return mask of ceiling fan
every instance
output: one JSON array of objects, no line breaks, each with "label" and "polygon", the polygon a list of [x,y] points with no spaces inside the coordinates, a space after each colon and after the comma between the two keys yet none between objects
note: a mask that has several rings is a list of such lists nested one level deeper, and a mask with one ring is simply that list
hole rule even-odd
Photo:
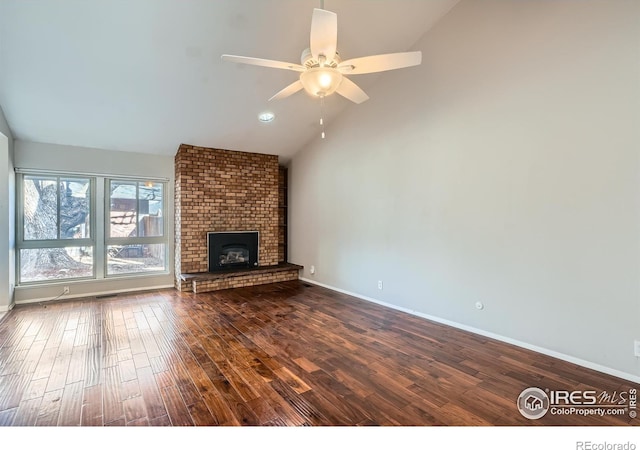
[{"label": "ceiling fan", "polygon": [[323,98],[335,92],[357,104],[364,102],[369,98],[366,93],[346,76],[372,73],[404,68],[421,64],[422,55],[420,51],[374,55],[341,61],[337,49],[337,15],[333,12],[319,8],[314,8],[312,17],[310,37],[310,46],[302,52],[300,64],[257,58],[223,54],[222,59],[226,61],[294,71],[299,73],[299,79],[272,96],[269,100],[283,99],[303,89],[312,96]]}]

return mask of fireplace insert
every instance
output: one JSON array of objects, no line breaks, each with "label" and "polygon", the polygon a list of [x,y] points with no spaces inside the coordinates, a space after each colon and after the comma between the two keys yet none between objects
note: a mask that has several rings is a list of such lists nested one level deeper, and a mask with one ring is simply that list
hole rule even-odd
[{"label": "fireplace insert", "polygon": [[209,272],[214,272],[232,269],[245,268],[249,268],[258,266],[258,251],[259,233],[256,231],[248,231],[244,232],[211,232],[207,233],[208,257],[208,266]]}]

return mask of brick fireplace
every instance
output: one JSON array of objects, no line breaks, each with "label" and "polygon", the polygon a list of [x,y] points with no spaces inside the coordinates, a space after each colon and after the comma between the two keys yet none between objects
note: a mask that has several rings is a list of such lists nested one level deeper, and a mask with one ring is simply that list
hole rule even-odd
[{"label": "brick fireplace", "polygon": [[[297,279],[299,267],[279,260],[279,210],[279,170],[278,156],[199,147],[182,144],[175,155],[175,258],[176,288],[182,291],[204,292],[221,289]],[[259,236],[258,268],[213,273],[209,272],[207,234],[213,232],[241,232],[258,230]]]}]

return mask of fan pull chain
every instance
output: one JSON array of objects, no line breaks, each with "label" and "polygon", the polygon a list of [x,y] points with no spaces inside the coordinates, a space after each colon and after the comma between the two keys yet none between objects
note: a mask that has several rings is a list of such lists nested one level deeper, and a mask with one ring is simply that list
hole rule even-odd
[{"label": "fan pull chain", "polygon": [[324,123],[324,118],[323,120],[324,112],[324,96],[320,96],[320,124],[322,128],[321,134],[321,138],[324,139],[325,138]]}]

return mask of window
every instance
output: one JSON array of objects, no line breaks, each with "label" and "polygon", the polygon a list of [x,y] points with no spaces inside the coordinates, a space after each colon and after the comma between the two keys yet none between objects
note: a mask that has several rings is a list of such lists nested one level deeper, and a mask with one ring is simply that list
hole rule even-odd
[{"label": "window", "polygon": [[92,233],[93,190],[94,178],[41,175],[25,175],[19,184],[21,214],[19,214],[20,227],[19,258],[19,281],[23,283],[48,280],[94,277],[94,254],[95,243]]},{"label": "window", "polygon": [[165,270],[166,239],[164,237],[164,216],[163,211],[164,183],[120,180],[110,179],[107,183],[109,195],[107,246],[107,275],[141,273]]},{"label": "window", "polygon": [[[18,234],[17,238],[18,284],[42,283],[66,280],[130,276],[167,272],[167,259],[168,241],[166,235],[165,198],[166,182],[154,180],[116,179],[110,177],[25,172],[18,174]],[[98,210],[96,204],[104,204],[106,208]]]}]

